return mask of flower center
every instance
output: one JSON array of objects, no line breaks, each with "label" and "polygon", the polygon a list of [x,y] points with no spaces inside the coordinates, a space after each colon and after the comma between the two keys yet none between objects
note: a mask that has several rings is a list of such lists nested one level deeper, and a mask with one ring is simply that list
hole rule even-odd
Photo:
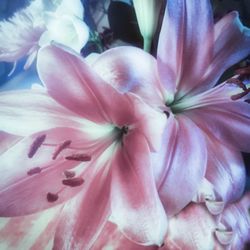
[{"label": "flower center", "polygon": [[123,140],[124,136],[128,134],[129,130],[129,127],[126,125],[122,126],[124,127],[118,127],[118,126],[115,128],[116,132],[116,138],[115,140],[121,143],[122,144],[123,144]]}]

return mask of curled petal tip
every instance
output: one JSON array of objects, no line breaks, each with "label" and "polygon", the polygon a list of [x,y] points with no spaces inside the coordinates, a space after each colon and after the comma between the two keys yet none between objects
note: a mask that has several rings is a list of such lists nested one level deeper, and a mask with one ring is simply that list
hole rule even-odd
[{"label": "curled petal tip", "polygon": [[224,208],[225,204],[223,201],[216,201],[210,200],[206,200],[205,203],[207,208],[212,215],[216,215],[221,214]]},{"label": "curled petal tip", "polygon": [[234,235],[235,234],[231,231],[228,231],[217,229],[216,228],[215,233],[216,237],[221,244],[224,245],[228,245],[232,242]]}]

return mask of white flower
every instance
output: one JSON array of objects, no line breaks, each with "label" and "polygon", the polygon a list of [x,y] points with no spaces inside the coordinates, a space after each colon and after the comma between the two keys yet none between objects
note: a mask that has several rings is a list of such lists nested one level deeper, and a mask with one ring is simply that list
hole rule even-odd
[{"label": "white flower", "polygon": [[14,16],[8,20],[0,22],[0,61],[15,62],[24,56],[28,56],[26,63],[24,68],[28,68],[32,63],[36,57],[37,52],[39,48],[50,43],[52,40],[65,46],[69,47],[79,53],[81,49],[87,42],[89,33],[87,25],[82,20],[84,11],[80,0],[34,0],[29,6],[14,14]]}]

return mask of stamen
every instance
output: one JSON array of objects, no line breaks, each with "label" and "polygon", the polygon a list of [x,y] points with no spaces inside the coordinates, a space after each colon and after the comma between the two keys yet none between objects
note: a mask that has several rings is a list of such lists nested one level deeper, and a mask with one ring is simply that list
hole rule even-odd
[{"label": "stamen", "polygon": [[39,167],[37,167],[30,169],[27,173],[27,175],[31,176],[32,175],[38,174],[43,170]]},{"label": "stamen", "polygon": [[63,144],[58,145],[58,146],[53,154],[52,158],[54,161],[61,152],[62,151],[68,147],[70,146],[71,142],[70,140],[67,140],[62,143]]},{"label": "stamen", "polygon": [[50,193],[47,193],[47,198],[48,202],[53,202],[57,201],[59,197],[58,194],[52,193],[48,192]]},{"label": "stamen", "polygon": [[76,173],[73,171],[66,170],[65,169],[64,174],[67,179],[71,179],[71,178],[75,177]]},{"label": "stamen", "polygon": [[28,156],[30,158],[32,158],[36,153],[39,148],[45,140],[46,138],[46,134],[44,134],[42,135],[37,137],[32,144],[29,151]]},{"label": "stamen", "polygon": [[91,156],[84,154],[74,154],[66,157],[64,158],[67,160],[81,161],[86,162],[84,161],[89,161],[91,160]]},{"label": "stamen", "polygon": [[63,185],[69,186],[72,187],[76,187],[82,185],[84,182],[83,178],[79,177],[74,177],[76,178],[66,179],[65,179],[62,181]]},{"label": "stamen", "polygon": [[245,91],[247,90],[247,87],[245,85],[240,79],[236,78],[231,78],[227,80],[226,83],[231,83],[236,85]]},{"label": "stamen", "polygon": [[239,93],[231,96],[232,101],[233,100],[237,100],[245,96],[250,92],[248,91],[244,91],[246,92]]},{"label": "stamen", "polygon": [[250,75],[250,66],[248,66],[246,67],[237,69],[235,72],[237,74],[242,75],[246,75],[244,76]]}]

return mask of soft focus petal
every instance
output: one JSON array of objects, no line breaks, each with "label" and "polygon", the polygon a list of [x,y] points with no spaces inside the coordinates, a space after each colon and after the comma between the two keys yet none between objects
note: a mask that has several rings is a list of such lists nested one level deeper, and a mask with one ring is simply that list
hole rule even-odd
[{"label": "soft focus petal", "polygon": [[131,113],[131,105],[129,102],[128,98],[124,97],[111,86],[103,81],[80,57],[67,52],[62,49],[55,46],[49,46],[40,50],[38,57],[38,71],[41,79],[48,89],[48,93],[60,103],[69,109],[83,117],[98,123],[102,123],[113,122],[114,123],[129,122]]},{"label": "soft focus petal", "polygon": [[186,112],[187,115],[202,129],[206,132],[207,131],[222,142],[227,144],[230,147],[234,146],[235,150],[240,151],[249,152],[250,148],[250,135],[249,131],[250,113],[250,106],[248,103],[238,100],[240,101],[233,101],[211,105],[198,109],[194,109]]},{"label": "soft focus petal", "polygon": [[[87,142],[86,137],[82,132],[71,129],[62,128],[41,132],[20,140],[7,150],[0,155],[0,197],[1,201],[0,206],[0,216],[18,216],[33,213],[58,204],[74,196],[82,187],[74,187],[74,188],[63,185],[62,181],[66,178],[64,172],[64,171],[72,168],[78,165],[88,163],[66,160],[65,157],[75,152],[73,149],[66,149],[53,160],[53,155],[55,154],[56,146],[67,140],[82,140]],[[33,156],[29,156],[32,145],[37,138],[43,134],[47,134],[43,145],[41,145]],[[51,201],[48,197],[48,193],[56,194],[58,195],[57,199]]]},{"label": "soft focus petal", "polygon": [[169,230],[166,238],[165,245],[164,249],[169,250],[179,250],[183,249],[188,250],[213,250],[217,248],[215,248],[214,237],[213,232],[216,226],[213,216],[209,214],[204,206],[191,204],[185,208],[176,216],[170,219],[169,224]]},{"label": "soft focus petal", "polygon": [[163,95],[164,91],[159,82],[156,61],[154,57],[140,49],[132,47],[117,47],[119,48],[110,49],[99,55],[92,65],[94,69],[106,82],[110,84],[118,90],[123,93],[132,92],[139,95],[151,105],[158,107],[163,105],[164,98]]},{"label": "soft focus petal", "polygon": [[207,69],[204,75],[200,81],[199,86],[192,92],[195,93],[200,92],[209,88],[215,85],[218,80],[225,70],[246,57],[250,52],[250,45],[249,47],[250,39],[250,29],[243,26],[240,20],[237,12],[231,12],[215,24],[214,49],[213,54],[213,58],[210,65]]},{"label": "soft focus petal", "polygon": [[60,16],[61,15],[70,15],[75,16],[81,19],[83,19],[84,10],[83,7],[81,0],[72,0],[70,1],[66,0],[62,0],[61,3],[56,10],[56,14]]},{"label": "soft focus petal", "polygon": [[3,132],[0,132],[0,155],[1,155],[5,152],[11,147],[17,143],[18,141],[22,139],[22,137],[18,136],[17,136]]},{"label": "soft focus petal", "polygon": [[53,238],[55,233],[56,227],[58,220],[58,216],[60,213],[61,207],[59,206],[39,213],[27,216],[22,216],[14,218],[6,219],[8,218],[0,218],[0,248],[5,250],[22,249],[38,250],[51,249],[51,243],[53,243]]},{"label": "soft focus petal", "polygon": [[110,171],[106,166],[92,178],[84,190],[66,205],[61,215],[59,224],[58,225],[55,237],[53,249],[57,250],[66,249],[82,250],[84,249],[88,250],[92,246],[108,218],[110,214],[109,198],[111,176]]},{"label": "soft focus petal", "polygon": [[240,152],[234,150],[223,145],[215,139],[208,141],[208,163],[206,172],[205,176],[213,185],[216,192],[218,196],[219,194],[218,200],[222,199],[226,203],[230,202],[234,202],[242,196],[245,187],[246,177],[246,172],[243,160]]},{"label": "soft focus petal", "polygon": [[24,136],[44,130],[56,127],[63,127],[68,126],[74,128],[81,128],[82,125],[79,120],[77,121],[75,114],[65,108],[57,103],[42,90],[21,90],[17,91],[1,92],[0,95],[0,115],[1,119],[0,128],[3,131],[10,133]]},{"label": "soft focus petal", "polygon": [[[223,232],[224,231],[228,231],[228,232],[232,231],[234,235],[233,239],[228,243],[232,245],[232,249],[243,249],[244,246],[246,246],[246,243],[250,243],[250,215],[249,211],[250,207],[250,193],[246,193],[237,203],[234,203],[228,206],[225,210],[220,218],[219,222],[220,224],[218,230]],[[222,244],[221,240],[221,238],[217,238]],[[220,228],[223,226],[225,228]]]},{"label": "soft focus petal", "polygon": [[170,219],[169,224],[169,230],[166,238],[164,250],[178,250],[182,249],[189,250],[212,250],[233,249],[231,250],[245,249],[247,243],[250,239],[250,216],[249,212],[250,202],[249,193],[243,196],[238,202],[228,205],[220,216],[212,216],[204,206],[195,204],[194,203],[189,205],[185,208],[176,216]]},{"label": "soft focus petal", "polygon": [[147,140],[148,143],[150,148],[150,151],[156,151],[160,148],[162,140],[162,136],[167,120],[166,116],[163,112],[159,112],[152,108],[141,100],[139,97],[133,94],[129,93],[128,95],[130,100],[133,105],[133,114],[135,118],[134,122],[131,126],[131,129],[138,132],[143,134]]},{"label": "soft focus petal", "polygon": [[119,229],[124,233],[127,238],[135,242],[145,245],[161,245],[165,236],[167,228],[167,219],[163,208],[157,193],[154,181],[150,162],[149,151],[145,138],[139,133],[131,133],[124,137],[122,145],[117,148],[117,150],[115,157],[112,164],[112,178],[111,201],[112,216]]},{"label": "soft focus petal", "polygon": [[47,30],[41,36],[39,41],[39,45],[42,46],[49,45],[51,41],[56,41],[54,42],[60,43],[73,49],[77,52],[80,53],[82,47],[87,43],[89,35],[89,31],[87,25],[83,21],[76,17],[67,15],[60,16],[56,16],[54,13],[45,15],[45,21]]},{"label": "soft focus petal", "polygon": [[37,42],[44,29],[43,25],[36,25],[35,21],[40,15],[42,7],[38,2],[40,1],[33,1],[30,6],[14,14],[8,21],[4,21],[0,22],[0,61],[14,62],[24,56],[33,48],[37,46]]},{"label": "soft focus petal", "polygon": [[203,74],[205,70],[209,65],[212,55],[213,23],[211,5],[210,0],[198,1],[174,0],[168,0],[166,10],[161,30],[157,54],[160,77],[167,90],[173,95],[178,87],[178,97],[182,96],[196,85],[199,83],[200,78]]},{"label": "soft focus petal", "polygon": [[177,213],[191,201],[195,194],[204,176],[207,158],[207,151],[204,137],[198,127],[191,121],[187,117],[179,115],[176,119],[172,118],[167,126],[166,125],[161,151],[152,154],[152,162],[159,193],[168,215],[171,216]]},{"label": "soft focus petal", "polygon": [[108,221],[91,249],[92,250],[108,249],[117,250],[158,250],[158,246],[146,246],[138,245],[131,241],[126,238],[118,229],[116,225]]}]

